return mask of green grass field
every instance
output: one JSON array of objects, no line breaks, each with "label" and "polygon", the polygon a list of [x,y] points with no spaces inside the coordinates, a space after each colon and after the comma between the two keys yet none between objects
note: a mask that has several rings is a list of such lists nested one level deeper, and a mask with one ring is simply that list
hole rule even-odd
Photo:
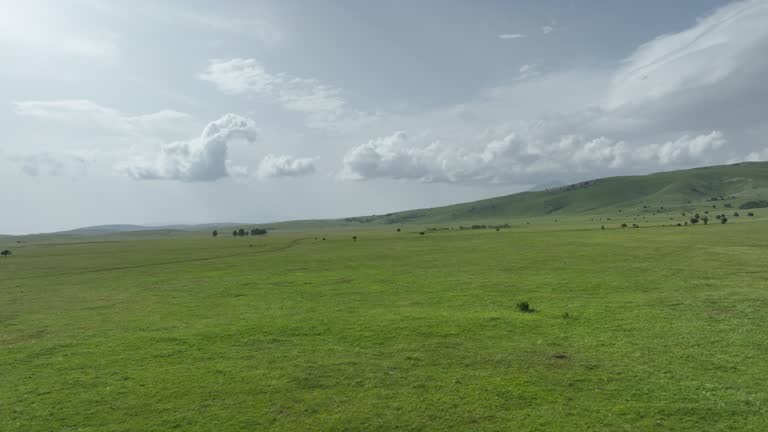
[{"label": "green grass field", "polygon": [[[171,237],[38,238],[12,246],[14,255],[0,260],[0,431],[251,431],[272,430],[375,431],[676,430],[768,430],[768,220],[742,218],[737,222],[704,226],[601,230],[592,224],[549,225],[417,234],[418,229],[354,231],[359,241],[352,242],[352,231],[288,233],[241,239],[194,234]],[[527,299],[536,312],[518,312],[516,303]]]}]

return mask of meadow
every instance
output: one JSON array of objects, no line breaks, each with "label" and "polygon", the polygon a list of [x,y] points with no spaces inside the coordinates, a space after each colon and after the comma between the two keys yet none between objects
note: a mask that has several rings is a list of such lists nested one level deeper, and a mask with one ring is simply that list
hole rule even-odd
[{"label": "meadow", "polygon": [[[768,220],[743,218],[727,223],[683,227],[601,228],[599,223],[513,223],[509,229],[435,231],[420,235],[421,227],[270,232],[267,236],[237,238],[200,233],[169,235],[29,238],[23,244],[2,240],[14,255],[0,259],[0,431],[500,431],[553,430],[656,431],[768,431]],[[516,304],[528,300],[534,312],[520,312]]]}]

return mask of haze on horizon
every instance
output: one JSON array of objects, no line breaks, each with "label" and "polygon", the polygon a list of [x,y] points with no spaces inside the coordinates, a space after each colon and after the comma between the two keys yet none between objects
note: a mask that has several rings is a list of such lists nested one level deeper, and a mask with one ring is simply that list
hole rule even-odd
[{"label": "haze on horizon", "polygon": [[236,221],[253,222],[350,216],[448,204],[517,192],[539,185],[743,161],[768,160],[768,85],[768,0],[706,0],[607,2],[599,7],[569,0],[464,2],[458,1],[391,2],[227,1],[122,2],[91,0],[0,0],[0,175],[3,216],[0,233],[11,234],[60,230],[99,224],[162,224]]}]

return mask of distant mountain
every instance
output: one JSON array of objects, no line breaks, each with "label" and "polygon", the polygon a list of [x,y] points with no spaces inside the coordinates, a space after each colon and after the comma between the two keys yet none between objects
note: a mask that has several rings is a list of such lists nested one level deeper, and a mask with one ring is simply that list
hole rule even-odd
[{"label": "distant mountain", "polygon": [[102,225],[79,228],[68,231],[61,232],[61,234],[98,235],[117,233],[123,233],[145,231],[186,231],[190,232],[221,228],[235,226],[250,226],[250,224],[224,223],[214,224],[197,224],[193,225],[183,224],[172,225],[154,226],[134,225],[126,224]]}]

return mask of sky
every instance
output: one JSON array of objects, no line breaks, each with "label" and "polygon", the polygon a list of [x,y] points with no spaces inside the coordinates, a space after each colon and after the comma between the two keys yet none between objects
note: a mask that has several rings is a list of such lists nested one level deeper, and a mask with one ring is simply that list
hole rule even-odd
[{"label": "sky", "polygon": [[201,1],[0,0],[0,233],[16,234],[54,231],[101,224],[251,223],[373,214],[456,203],[607,176],[628,175],[743,161],[768,160],[768,55],[768,1],[668,0],[420,1]]}]

